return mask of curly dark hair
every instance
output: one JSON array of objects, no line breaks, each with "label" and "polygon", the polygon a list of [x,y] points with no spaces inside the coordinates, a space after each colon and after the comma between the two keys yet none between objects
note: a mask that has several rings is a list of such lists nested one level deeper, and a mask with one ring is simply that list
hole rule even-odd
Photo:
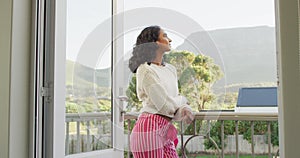
[{"label": "curly dark hair", "polygon": [[132,56],[129,60],[129,69],[134,73],[136,73],[137,68],[142,64],[146,62],[151,62],[156,56],[156,51],[158,48],[158,46],[156,42],[157,41],[159,37],[159,33],[161,29],[159,26],[149,26],[142,30],[142,31],[137,38],[136,44],[135,45],[133,49]]}]

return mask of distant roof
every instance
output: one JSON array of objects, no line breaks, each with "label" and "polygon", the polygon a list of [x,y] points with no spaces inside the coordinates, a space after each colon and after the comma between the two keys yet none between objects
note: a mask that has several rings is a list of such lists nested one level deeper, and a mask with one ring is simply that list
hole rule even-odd
[{"label": "distant roof", "polygon": [[237,105],[235,106],[240,107],[276,107],[278,106],[277,101],[277,87],[251,87],[247,88],[240,88],[239,91]]}]

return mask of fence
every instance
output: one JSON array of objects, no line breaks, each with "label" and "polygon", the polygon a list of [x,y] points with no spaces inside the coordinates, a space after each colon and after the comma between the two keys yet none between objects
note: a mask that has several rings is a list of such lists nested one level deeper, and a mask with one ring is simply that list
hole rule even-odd
[{"label": "fence", "polygon": [[[179,122],[177,123],[179,132],[180,148],[181,157],[186,157],[186,147],[191,141],[201,137],[208,140],[214,144],[215,150],[213,150],[218,156],[224,158],[226,150],[225,145],[224,122],[229,120],[235,122],[234,131],[234,138],[230,138],[236,142],[230,146],[235,146],[235,156],[239,157],[241,150],[241,137],[239,134],[238,124],[242,121],[250,121],[251,137],[250,146],[252,158],[259,152],[255,152],[255,148],[254,141],[256,136],[254,134],[254,121],[267,121],[267,139],[268,157],[277,156],[279,151],[272,152],[271,135],[272,134],[271,127],[271,123],[278,120],[278,113],[263,113],[233,112],[201,112],[195,113],[195,120],[192,125],[193,128],[192,135],[184,139],[184,130],[186,127],[183,123]],[[111,117],[110,113],[105,112],[101,113],[72,114],[66,114],[66,155],[70,154],[111,148],[111,139],[110,134],[111,128],[110,123]],[[221,138],[221,146],[220,148],[210,134],[210,130],[213,122],[217,120],[221,122],[220,133],[218,133]],[[124,117],[125,121],[127,124],[127,138],[129,136],[132,127],[139,114],[140,113],[126,113]],[[205,122],[206,127],[201,127],[201,129],[207,129],[205,133],[197,131],[197,121]],[[70,128],[71,123],[75,123],[76,127],[73,131],[72,135]],[[129,158],[132,156],[128,151],[125,156]],[[130,142],[128,138],[128,142],[128,147]],[[234,152],[232,148],[230,152]]]}]

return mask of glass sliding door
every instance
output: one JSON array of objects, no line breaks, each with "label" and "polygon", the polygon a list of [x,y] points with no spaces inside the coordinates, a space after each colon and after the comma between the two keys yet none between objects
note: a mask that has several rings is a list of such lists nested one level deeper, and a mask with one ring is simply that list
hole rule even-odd
[{"label": "glass sliding door", "polygon": [[117,1],[106,0],[102,1],[96,0],[85,1],[79,0],[67,0],[66,17],[66,69],[65,88],[66,92],[65,101],[65,113],[66,117],[65,126],[65,154],[68,157],[94,156],[119,157],[123,154],[123,147],[121,140],[118,134],[122,134],[123,128],[122,119],[120,119],[119,104],[118,97],[120,88],[118,84],[122,73],[116,73],[119,71],[116,67],[117,62],[120,62],[118,55],[122,50],[122,37],[114,41],[116,32],[122,30],[122,24],[117,24],[113,14],[116,14]]},{"label": "glass sliding door", "polygon": [[37,64],[35,70],[37,79],[36,98],[36,109],[35,107],[37,121],[34,128],[36,129],[35,140],[35,157],[55,157],[59,158],[64,157],[112,157],[123,157],[124,140],[122,112],[123,104],[123,100],[118,96],[123,96],[123,69],[118,69],[118,65],[123,62],[123,37],[116,38],[118,34],[122,33],[123,27],[122,22],[122,16],[113,16],[122,10],[122,5],[119,1],[103,0],[91,0],[87,1],[79,0],[53,1],[41,0],[37,0],[35,4],[36,11],[35,28],[36,33],[35,56]]},{"label": "glass sliding door", "polygon": [[65,102],[66,114],[66,134],[65,149],[66,155],[70,155],[99,150],[112,149],[112,121],[111,116],[112,108],[112,90],[111,71],[112,51],[110,42],[112,38],[112,24],[111,20],[112,14],[112,2],[109,0],[100,1],[96,0],[85,1],[79,0],[67,0],[66,37],[66,98]]}]

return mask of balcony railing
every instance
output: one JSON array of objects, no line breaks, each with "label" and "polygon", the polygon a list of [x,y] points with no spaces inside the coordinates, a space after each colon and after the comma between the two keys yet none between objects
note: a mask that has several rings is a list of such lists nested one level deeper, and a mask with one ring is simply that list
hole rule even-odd
[{"label": "balcony railing", "polygon": [[[234,127],[235,143],[235,156],[239,157],[240,153],[239,152],[239,130],[238,125],[240,121],[250,121],[251,137],[251,153],[252,157],[255,157],[254,138],[254,121],[265,121],[267,124],[267,133],[268,155],[270,158],[274,155],[277,158],[279,151],[272,153],[271,148],[271,137],[272,133],[271,128],[271,122],[274,122],[278,120],[278,113],[265,113],[261,112],[257,113],[239,112],[201,112],[195,113],[195,119],[192,124],[193,128],[192,135],[188,139],[184,140],[184,123],[178,122],[179,127],[178,131],[180,135],[180,143],[181,157],[186,157],[186,147],[189,142],[195,137],[200,136],[212,142],[216,149],[215,151],[219,158],[225,158],[225,140],[224,121],[234,121],[235,125]],[[66,155],[94,150],[100,150],[95,148],[91,148],[93,141],[90,140],[92,135],[90,129],[91,123],[97,122],[97,125],[93,126],[97,128],[99,134],[102,129],[102,135],[106,133],[101,124],[105,121],[109,121],[110,113],[105,112],[103,113],[98,113],[74,114],[66,114]],[[221,121],[221,132],[219,133],[221,137],[221,149],[217,144],[210,134],[211,124],[215,121]],[[132,122],[138,118],[139,113],[126,113],[124,117],[126,124],[127,122],[128,144],[128,148],[130,145],[129,136],[132,129],[130,127],[134,124]],[[74,132],[76,136],[76,141],[73,146],[70,146],[70,125],[73,121],[76,125],[76,131]],[[196,130],[196,121],[206,122],[207,130],[206,134],[200,133]],[[81,126],[85,126],[85,131],[86,139],[85,143],[82,142],[81,137],[82,130]],[[126,153],[127,158],[131,158],[130,149],[127,149],[130,151]],[[105,130],[110,131],[110,128]]]}]

